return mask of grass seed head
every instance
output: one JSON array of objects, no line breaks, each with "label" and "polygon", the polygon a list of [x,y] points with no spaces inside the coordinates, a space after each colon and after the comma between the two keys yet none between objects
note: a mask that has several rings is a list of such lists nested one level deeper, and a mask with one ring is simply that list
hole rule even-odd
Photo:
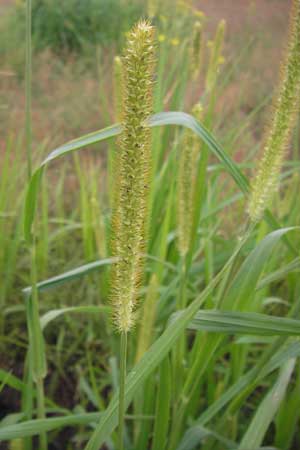
[{"label": "grass seed head", "polygon": [[[199,152],[199,140],[191,130],[187,130],[184,134],[181,152],[179,158],[178,181],[177,213],[178,221],[178,247],[180,255],[184,257],[187,253],[189,249],[192,236],[193,217],[195,206],[195,190],[198,164],[197,163]],[[203,111],[201,103],[198,103],[193,107],[192,112],[196,119],[200,119]]]},{"label": "grass seed head", "polygon": [[264,150],[263,155],[258,165],[257,171],[251,185],[251,193],[248,207],[248,211],[250,218],[253,222],[257,222],[262,219],[263,214],[279,184],[279,177],[284,157],[299,106],[300,95],[300,0],[294,0],[291,15],[290,28],[287,51],[285,60],[281,68],[281,78],[276,96],[274,100],[273,107],[268,129],[265,136]]},{"label": "grass seed head", "polygon": [[196,21],[194,24],[193,29],[192,39],[190,53],[190,58],[191,72],[193,79],[197,78],[200,72],[201,68],[203,52],[203,27],[200,21]]},{"label": "grass seed head", "polygon": [[146,121],[152,112],[153,70],[154,64],[154,29],[148,21],[140,21],[128,35],[127,44],[122,60],[123,91],[123,99],[121,120],[123,125],[123,131],[118,142],[119,148],[117,155],[115,179],[115,197],[112,222],[112,249],[113,255],[119,258],[117,263],[113,266],[112,273],[111,289],[114,308],[114,321],[119,331],[128,332],[132,327],[134,323],[137,293],[142,271],[142,255],[145,244],[147,217],[147,210],[151,156],[150,149],[151,133]]},{"label": "grass seed head", "polygon": [[224,60],[222,53],[223,46],[226,26],[226,22],[222,19],[219,23],[216,32],[214,40],[211,43],[209,40],[208,45],[210,50],[210,54],[207,73],[206,76],[205,87],[207,92],[211,92],[213,89],[216,83],[219,71],[221,64],[223,64]]}]

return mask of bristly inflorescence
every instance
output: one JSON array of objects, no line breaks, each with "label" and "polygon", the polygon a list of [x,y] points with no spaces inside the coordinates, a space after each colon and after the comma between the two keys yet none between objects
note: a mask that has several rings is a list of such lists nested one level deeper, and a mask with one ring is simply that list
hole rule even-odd
[{"label": "bristly inflorescence", "polygon": [[274,101],[272,115],[270,121],[269,128],[265,138],[264,152],[259,164],[256,175],[252,182],[250,199],[248,207],[248,211],[251,221],[256,222],[261,220],[265,209],[268,205],[274,192],[278,189],[279,177],[284,157],[299,106],[300,96],[300,0],[294,0],[291,13],[290,30],[286,57],[281,69],[281,81]]},{"label": "bristly inflorescence", "polygon": [[190,50],[190,67],[193,80],[197,78],[200,72],[201,68],[203,53],[203,25],[199,20],[194,23],[193,29],[191,45]]},{"label": "bristly inflorescence", "polygon": [[118,259],[112,270],[111,290],[114,309],[114,322],[119,331],[128,332],[134,324],[135,310],[139,284],[141,277],[147,222],[147,209],[151,164],[151,132],[146,122],[152,112],[153,73],[154,61],[154,29],[148,21],[140,21],[128,35],[127,44],[122,60],[123,95],[122,116],[123,131],[118,142],[119,149],[117,155],[115,167],[115,193],[112,223],[112,252]]},{"label": "bristly inflorescence", "polygon": [[208,66],[205,83],[205,88],[207,92],[212,92],[216,84],[217,79],[219,74],[220,67],[224,61],[222,54],[224,39],[226,27],[226,23],[223,18],[219,23],[216,32],[214,40],[207,43],[210,49],[210,54]]},{"label": "bristly inflorescence", "polygon": [[[192,236],[193,218],[195,207],[195,192],[197,172],[198,166],[197,162],[199,155],[200,146],[199,145],[199,140],[195,134],[190,130],[185,130],[179,159],[178,178],[178,197],[177,207],[178,229],[178,247],[180,255],[183,257],[188,253]],[[192,112],[196,119],[200,120],[203,111],[201,103],[198,103],[193,107]]]}]

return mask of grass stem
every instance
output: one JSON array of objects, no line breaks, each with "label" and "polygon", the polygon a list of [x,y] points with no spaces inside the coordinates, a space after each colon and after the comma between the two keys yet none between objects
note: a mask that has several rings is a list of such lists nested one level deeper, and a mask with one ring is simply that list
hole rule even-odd
[{"label": "grass stem", "polygon": [[32,178],[31,177],[32,169],[32,132],[31,117],[32,77],[32,62],[31,21],[31,15],[32,7],[31,0],[27,0],[26,3],[26,55],[25,78],[25,103],[26,101],[25,110],[25,129],[26,143],[27,165],[28,179]]},{"label": "grass stem", "polygon": [[[31,114],[32,106],[32,26],[32,4],[31,0],[26,0],[26,55],[25,78],[25,96],[26,100],[25,113],[25,131],[26,143],[27,165],[28,180],[30,181],[32,173],[32,118]],[[39,317],[37,281],[36,243],[36,241],[34,237],[30,250],[31,258],[30,274],[31,278],[33,300],[32,303],[33,306],[32,323],[30,335],[30,351],[37,348],[37,342],[43,338],[40,328]],[[30,368],[40,375],[36,378],[37,400],[38,419],[45,419],[45,405],[43,381],[43,367],[40,363],[44,358],[43,346],[39,344],[38,348],[42,353],[34,356],[39,363]],[[46,433],[40,433],[40,450],[47,450],[47,438]],[[29,383],[31,383],[31,376],[29,376]]]},{"label": "grass stem", "polygon": [[[36,382],[37,396],[37,413],[38,419],[45,419],[45,410],[44,391],[43,378],[39,378]],[[46,433],[42,432],[39,438],[40,450],[47,450],[47,438]]]},{"label": "grass stem", "polygon": [[[36,246],[36,240],[34,236],[31,251],[31,274],[32,296],[32,325],[29,343],[31,350],[34,354],[33,359],[34,360],[32,370],[33,370],[37,393],[37,415],[39,419],[45,419],[45,404],[43,380],[45,369],[45,358],[42,332],[40,327],[39,316],[39,303],[38,299],[37,278]],[[47,450],[47,438],[46,433],[40,433],[40,450]]]},{"label": "grass stem", "polygon": [[[174,351],[174,366],[173,371],[176,378],[176,386],[174,386],[175,396],[175,401],[178,401],[181,391],[184,380],[184,370],[186,347],[186,336],[183,334],[180,338],[178,343],[178,347]],[[187,275],[186,256],[182,256],[180,263],[180,279],[178,292],[177,303],[176,307],[177,311],[184,310],[187,304],[187,295],[186,291]],[[174,411],[175,415],[177,413]]]},{"label": "grass stem", "polygon": [[119,431],[118,435],[119,439],[119,450],[124,450],[124,432],[125,410],[125,387],[126,371],[127,349],[127,332],[122,332],[120,339],[120,374],[119,397]]}]

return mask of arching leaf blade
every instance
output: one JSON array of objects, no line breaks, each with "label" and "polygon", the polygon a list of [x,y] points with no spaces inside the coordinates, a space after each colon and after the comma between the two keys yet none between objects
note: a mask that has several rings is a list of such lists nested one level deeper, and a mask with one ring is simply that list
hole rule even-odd
[{"label": "arching leaf blade", "polygon": [[110,307],[103,305],[88,305],[86,306],[81,306],[69,307],[51,310],[44,314],[40,319],[41,325],[42,330],[51,322],[57,318],[67,313],[86,313],[91,314],[110,313]]},{"label": "arching leaf blade", "polygon": [[43,173],[44,167],[50,162],[72,152],[86,147],[120,134],[122,129],[121,125],[117,124],[95,132],[86,135],[74,140],[68,142],[52,151],[43,161],[33,174],[27,188],[24,211],[24,237],[29,243],[31,240],[31,228],[34,218],[36,209],[37,199],[40,183]]},{"label": "arching leaf blade", "polygon": [[[99,269],[104,266],[112,264],[116,261],[116,258],[104,258],[106,259],[97,260],[83,265],[78,267],[45,280],[38,282],[36,286],[39,292],[54,288],[60,285],[73,280],[79,278]],[[30,285],[22,290],[23,294],[27,296],[31,294],[32,288]]]},{"label": "arching leaf blade", "polygon": [[247,257],[235,277],[222,303],[222,308],[226,310],[230,310],[234,309],[239,310],[247,310],[250,302],[255,293],[255,289],[266,263],[271,255],[276,244],[289,232],[295,230],[299,230],[299,227],[287,227],[272,232],[265,236],[252,251]]},{"label": "arching leaf blade", "polygon": [[154,115],[149,119],[150,127],[170,125],[179,125],[190,129],[200,137],[206,144],[210,150],[223,164],[225,168],[231,175],[244,194],[247,193],[249,189],[249,184],[247,179],[243,174],[238,167],[222,148],[210,132],[192,116],[183,112],[162,112]]},{"label": "arching leaf blade", "polygon": [[188,329],[218,333],[255,335],[264,336],[273,336],[277,335],[296,336],[300,336],[300,320],[293,319],[257,313],[219,311],[217,310],[200,310],[195,316],[188,326]]}]

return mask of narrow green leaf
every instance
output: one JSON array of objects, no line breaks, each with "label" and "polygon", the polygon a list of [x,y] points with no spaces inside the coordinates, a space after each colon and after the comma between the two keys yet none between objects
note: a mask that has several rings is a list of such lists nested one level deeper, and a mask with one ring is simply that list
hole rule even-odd
[{"label": "narrow green leaf", "polygon": [[68,313],[80,313],[99,314],[104,312],[107,313],[111,311],[110,307],[102,305],[93,305],[89,306],[85,306],[69,307],[57,309],[49,311],[40,318],[40,321],[42,329],[46,329],[44,328],[51,322],[62,315]]},{"label": "narrow green leaf", "polygon": [[259,447],[262,443],[264,437],[285,395],[286,390],[295,366],[295,359],[287,361],[280,372],[277,380],[274,385],[263,400],[259,407],[258,407],[249,427],[246,432],[240,444],[239,450],[252,450]]},{"label": "narrow green leaf", "polygon": [[42,432],[48,432],[52,430],[69,426],[76,425],[87,425],[94,422],[98,421],[102,413],[94,412],[95,413],[90,413],[71,415],[60,417],[40,419],[31,420],[16,424],[12,425],[5,426],[0,428],[0,440],[8,440],[30,436],[33,436],[41,433]]},{"label": "narrow green leaf", "polygon": [[241,334],[267,336],[283,335],[290,336],[300,336],[300,320],[279,317],[256,313],[238,312],[231,312],[212,310],[206,310],[204,311],[199,311],[188,326],[189,329],[196,330],[220,333],[235,334]]},{"label": "narrow green leaf", "polygon": [[24,236],[26,240],[31,241],[31,228],[35,213],[37,201],[37,195],[39,191],[40,182],[43,174],[43,169],[49,162],[54,160],[69,153],[88,146],[117,135],[121,133],[122,127],[118,124],[106,128],[102,130],[91,133],[77,139],[71,141],[59,147],[51,152],[34,173],[28,186],[25,200],[24,217]]},{"label": "narrow green leaf", "polygon": [[9,372],[6,371],[2,369],[0,369],[0,383],[4,385],[7,385],[14,389],[22,392],[25,388],[25,384],[18,378]]},{"label": "narrow green leaf", "polygon": [[[81,277],[98,270],[104,266],[112,264],[117,261],[117,258],[107,258],[105,259],[97,260],[93,262],[85,264],[76,268],[45,280],[40,282],[36,285],[39,292],[42,292],[56,287],[60,285]],[[175,272],[177,271],[176,266],[175,266],[160,259],[147,254],[145,254],[145,257]],[[5,314],[9,314],[20,311],[24,309],[22,305],[5,309]],[[29,286],[21,290],[26,297],[30,295],[33,287]]]},{"label": "narrow green leaf", "polygon": [[246,309],[250,306],[250,302],[255,293],[255,288],[261,275],[263,269],[271,254],[275,246],[278,242],[287,232],[298,229],[300,227],[290,227],[288,228],[283,228],[270,233],[258,244],[245,260],[230,286],[222,305],[222,309]]},{"label": "narrow green leaf", "polygon": [[299,272],[300,270],[300,257],[297,257],[289,263],[277,270],[264,277],[258,284],[257,286],[257,290],[263,288],[273,282],[276,281],[283,279],[287,274],[294,272]]},{"label": "narrow green leaf", "polygon": [[119,134],[122,130],[122,126],[119,124],[115,124],[98,131],[90,133],[79,138],[73,140],[59,147],[51,152],[42,163],[41,166],[45,166],[47,164],[51,161],[60,157],[63,155],[99,142],[115,136]]},{"label": "narrow green leaf", "polygon": [[197,425],[196,427],[190,428],[184,437],[179,445],[176,450],[193,450],[198,447],[201,442],[205,439],[209,437],[214,437],[218,441],[224,446],[224,450],[226,449],[233,450],[237,448],[237,444],[234,442],[207,428]]},{"label": "narrow green leaf", "polygon": [[153,437],[152,450],[164,450],[167,442],[168,428],[169,428],[171,393],[171,375],[169,358],[167,357],[162,363],[160,369],[159,385],[158,390],[156,408],[154,430]]},{"label": "narrow green leaf", "polygon": [[[43,281],[37,283],[37,287],[38,291],[42,291],[53,288],[59,285],[64,283],[81,277],[93,271],[97,270],[103,266],[113,264],[116,260],[116,258],[108,258],[106,259],[98,260],[78,267],[69,271],[65,272],[61,274]],[[22,291],[26,296],[30,295],[32,290],[31,286],[30,286],[23,289]]]},{"label": "narrow green leaf", "polygon": [[211,133],[192,116],[183,112],[162,112],[154,115],[149,119],[150,126],[180,125],[190,129],[200,137],[206,144],[210,150],[223,164],[225,168],[231,175],[237,184],[244,193],[248,192],[249,183],[236,164],[231,159],[218,143]]},{"label": "narrow green leaf", "polygon": [[27,190],[25,200],[24,213],[24,237],[28,242],[32,243],[31,228],[34,219],[38,194],[41,181],[44,169],[42,165],[33,175],[30,180]]},{"label": "narrow green leaf", "polygon": [[18,423],[26,418],[26,416],[25,412],[20,412],[22,413],[12,413],[5,416],[0,422],[0,428],[7,427],[5,426],[13,425]]},{"label": "narrow green leaf", "polygon": [[39,314],[37,306],[33,297],[30,295],[26,300],[26,311],[27,323],[29,338],[32,347],[30,351],[32,352],[32,359],[33,365],[32,372],[33,378],[35,381],[43,379],[47,373],[47,367],[45,347],[44,337],[42,331],[39,319]]},{"label": "narrow green leaf", "polygon": [[292,443],[297,432],[298,425],[300,416],[299,401],[300,395],[300,385],[299,366],[298,362],[298,372],[296,376],[293,376],[294,382],[286,396],[281,404],[280,408],[276,417],[276,429],[275,440],[274,442],[277,447],[282,450],[288,450],[292,448]]}]

